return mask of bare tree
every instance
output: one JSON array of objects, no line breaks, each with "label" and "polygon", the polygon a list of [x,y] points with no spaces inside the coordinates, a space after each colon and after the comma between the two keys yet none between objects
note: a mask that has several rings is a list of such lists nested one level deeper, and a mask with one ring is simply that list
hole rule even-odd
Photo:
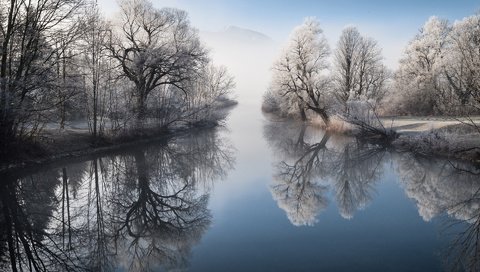
[{"label": "bare tree", "polygon": [[291,35],[290,40],[280,57],[275,63],[273,68],[274,74],[270,89],[279,98],[280,106],[280,110],[287,114],[299,114],[303,120],[306,120],[306,111],[310,110],[319,115],[327,126],[330,122],[330,117],[327,111],[327,97],[330,81],[325,75],[328,64],[329,49],[327,41],[323,35],[318,21],[312,18],[307,18],[304,23],[296,28]]},{"label": "bare tree", "polygon": [[221,106],[220,104],[222,99],[227,99],[235,85],[234,79],[227,71],[226,67],[222,66],[217,67],[212,64],[209,64],[202,68],[195,79],[186,90],[188,90],[188,96],[186,100],[187,105],[186,109],[188,118],[192,121],[202,120],[207,121],[218,119],[215,115],[216,109]]},{"label": "bare tree", "polygon": [[[52,87],[55,91],[54,102],[57,105],[59,124],[60,129],[64,129],[69,114],[71,114],[75,111],[82,111],[83,109],[81,103],[75,103],[74,100],[79,101],[83,90],[81,75],[78,58],[78,41],[84,30],[80,21],[76,21],[71,25],[62,30],[58,30],[53,37],[54,44],[52,45],[55,53],[54,58],[57,79],[53,81]],[[53,121],[57,120],[49,120]]]},{"label": "bare tree", "polygon": [[382,62],[383,58],[377,42],[370,38],[361,35],[356,27],[349,27],[344,29],[340,38],[337,44],[334,61],[335,65],[334,71],[335,89],[336,96],[344,106],[347,112],[348,108],[347,102],[359,100],[375,105],[382,99],[385,92],[385,84],[388,77],[387,69]]},{"label": "bare tree", "polygon": [[425,24],[415,38],[410,42],[406,48],[395,76],[395,92],[391,95],[395,97],[394,102],[397,106],[397,113],[414,114],[431,114],[435,113],[439,96],[442,90],[442,59],[445,54],[447,45],[446,41],[449,31],[448,22],[432,16]]},{"label": "bare tree", "polygon": [[82,37],[81,55],[82,55],[83,76],[87,100],[86,110],[89,123],[94,138],[100,136],[104,133],[106,117],[113,112],[112,103],[120,103],[113,93],[119,83],[116,79],[119,73],[118,65],[114,61],[109,54],[108,45],[111,32],[111,26],[100,14],[96,2],[86,11],[85,30]]},{"label": "bare tree", "polygon": [[[477,115],[480,111],[480,29],[480,13],[472,16],[467,17],[460,21],[455,22],[452,27],[447,39],[449,49],[447,53],[443,64],[444,86],[442,94],[441,109],[443,114],[452,115],[456,115],[460,114],[466,116]],[[467,124],[474,127],[480,132],[480,127],[468,116]]]},{"label": "bare tree", "polygon": [[155,9],[151,3],[144,0],[135,0],[120,2],[121,14],[121,23],[120,30],[117,36],[113,37],[109,48],[113,57],[118,61],[123,71],[124,76],[134,84],[133,93],[136,100],[136,107],[137,119],[140,121],[144,119],[146,114],[146,102],[150,93],[155,90],[160,90],[161,86],[172,85],[183,91],[183,87],[181,83],[190,80],[195,71],[204,65],[206,61],[206,50],[202,47],[196,30],[191,27],[186,12],[174,9]]},{"label": "bare tree", "polygon": [[[46,113],[55,107],[58,100],[53,99],[55,95],[54,88],[55,82],[58,78],[52,68],[62,58],[56,58],[58,50],[66,47],[54,47],[57,35],[70,35],[77,26],[73,21],[76,13],[82,5],[82,0],[42,0],[36,1],[2,0],[0,4],[0,86],[0,125],[2,142],[6,143],[16,138],[37,132],[38,125],[34,121],[42,120]],[[63,39],[65,46],[73,39]]]}]

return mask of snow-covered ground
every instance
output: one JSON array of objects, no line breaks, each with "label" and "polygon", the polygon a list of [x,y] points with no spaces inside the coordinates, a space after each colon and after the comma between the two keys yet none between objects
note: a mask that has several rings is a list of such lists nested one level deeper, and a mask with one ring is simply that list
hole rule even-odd
[{"label": "snow-covered ground", "polygon": [[[408,134],[418,132],[426,132],[446,127],[460,124],[463,122],[472,124],[471,122],[465,118],[439,117],[386,117],[381,119],[383,123],[386,128],[391,128],[400,133]],[[475,123],[480,125],[480,117],[479,116],[475,117],[472,117],[472,119]]]},{"label": "snow-covered ground", "polygon": [[470,119],[464,118],[430,117],[400,117],[380,118],[386,128],[391,128],[400,134],[400,137],[392,143],[397,149],[422,154],[428,156],[440,156],[448,158],[480,162],[480,142],[479,131],[473,125],[474,123],[480,127],[480,115]]}]

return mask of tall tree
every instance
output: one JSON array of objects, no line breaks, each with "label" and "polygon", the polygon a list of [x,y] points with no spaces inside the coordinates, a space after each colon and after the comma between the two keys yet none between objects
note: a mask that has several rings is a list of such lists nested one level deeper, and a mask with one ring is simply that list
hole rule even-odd
[{"label": "tall tree", "polygon": [[134,0],[120,2],[121,14],[121,25],[119,33],[112,41],[110,48],[111,54],[119,63],[123,71],[124,76],[134,84],[133,93],[136,100],[136,108],[137,120],[141,121],[145,118],[147,98],[152,91],[159,90],[161,86],[172,85],[183,91],[182,83],[191,79],[191,77],[198,68],[204,65],[207,60],[206,51],[201,44],[196,30],[191,27],[186,12],[174,9],[155,9],[150,2],[143,0]]},{"label": "tall tree", "polygon": [[107,102],[108,99],[112,103],[115,99],[110,95],[115,76],[118,72],[108,50],[109,37],[112,31],[110,26],[101,15],[95,2],[88,10],[86,15],[86,25],[83,37],[82,56],[83,63],[85,84],[85,89],[88,98],[87,103],[87,112],[89,124],[94,138],[103,134],[104,127],[105,116],[110,112]]},{"label": "tall tree", "polygon": [[425,24],[417,35],[407,46],[400,62],[399,68],[395,76],[395,89],[397,93],[393,94],[399,98],[398,102],[401,113],[428,114],[434,114],[437,104],[439,95],[442,89],[442,59],[447,49],[447,37],[449,33],[449,29],[448,22],[432,16]]},{"label": "tall tree", "polygon": [[216,105],[223,99],[227,97],[235,86],[235,83],[233,78],[224,66],[217,67],[210,63],[200,70],[195,78],[186,88],[188,95],[186,102],[187,115],[190,116],[189,120],[196,121],[200,120],[209,121],[214,121],[216,117],[215,112]]},{"label": "tall tree", "polygon": [[280,97],[280,109],[288,114],[292,114],[299,113],[303,120],[306,120],[306,111],[310,110],[319,115],[327,126],[330,122],[330,118],[327,110],[327,95],[329,91],[329,79],[324,75],[328,67],[329,46],[318,21],[312,18],[307,18],[302,25],[298,26],[293,32],[288,43],[280,57],[275,63],[273,68],[274,74],[270,89],[276,96]]},{"label": "tall tree", "polygon": [[446,97],[458,101],[457,108],[467,108],[467,113],[473,110],[480,111],[480,14],[476,14],[455,23],[448,37],[449,47],[448,55],[445,57],[444,68],[445,77],[448,84],[449,93],[454,95],[453,99],[449,96]]},{"label": "tall tree", "polygon": [[334,61],[334,74],[336,94],[341,103],[348,109],[347,102],[359,100],[368,101],[375,105],[382,98],[385,91],[385,85],[388,75],[386,67],[382,62],[383,59],[380,48],[375,40],[361,35],[356,27],[349,27],[344,29],[340,38],[337,44]]},{"label": "tall tree", "polygon": [[25,134],[26,124],[30,122],[28,132],[35,132],[35,127],[32,123],[33,118],[39,119],[56,106],[53,92],[55,83],[58,79],[53,68],[60,59],[56,58],[58,50],[62,50],[73,39],[64,39],[64,47],[54,47],[58,34],[73,37],[74,30],[77,26],[74,22],[76,13],[81,6],[83,1],[77,0],[42,0],[34,1],[0,0],[0,22],[0,119],[1,141],[5,143]]}]

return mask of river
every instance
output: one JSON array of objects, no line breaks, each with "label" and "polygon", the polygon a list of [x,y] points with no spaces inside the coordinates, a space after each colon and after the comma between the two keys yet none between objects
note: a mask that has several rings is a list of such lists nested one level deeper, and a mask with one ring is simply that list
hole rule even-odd
[{"label": "river", "polygon": [[259,104],[246,102],[234,108],[222,127],[194,132],[166,141],[153,143],[96,157],[56,163],[39,169],[28,169],[3,176],[0,191],[0,270],[31,269],[51,271],[73,270],[112,271],[344,271],[407,271],[478,270],[480,208],[478,170],[475,166],[405,153],[338,135],[330,135],[318,129],[301,124],[268,118],[260,113]]}]

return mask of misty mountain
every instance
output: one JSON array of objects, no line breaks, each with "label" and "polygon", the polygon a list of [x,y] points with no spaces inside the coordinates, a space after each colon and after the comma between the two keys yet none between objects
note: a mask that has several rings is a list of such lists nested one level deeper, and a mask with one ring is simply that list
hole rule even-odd
[{"label": "misty mountain", "polygon": [[214,32],[205,31],[201,31],[200,34],[201,38],[208,43],[227,43],[243,45],[247,44],[250,45],[254,44],[259,45],[268,45],[273,44],[273,40],[268,36],[262,33],[253,30],[242,28],[235,26],[229,26],[222,31]]},{"label": "misty mountain", "polygon": [[270,67],[278,51],[277,44],[268,36],[257,31],[231,26],[220,31],[214,32],[200,31],[200,37],[202,41],[208,49],[213,62],[217,64],[226,66],[235,78],[237,90],[241,90],[242,96],[238,98],[239,103],[243,103],[247,101],[255,103],[260,102],[259,94],[267,88],[270,77]]}]

